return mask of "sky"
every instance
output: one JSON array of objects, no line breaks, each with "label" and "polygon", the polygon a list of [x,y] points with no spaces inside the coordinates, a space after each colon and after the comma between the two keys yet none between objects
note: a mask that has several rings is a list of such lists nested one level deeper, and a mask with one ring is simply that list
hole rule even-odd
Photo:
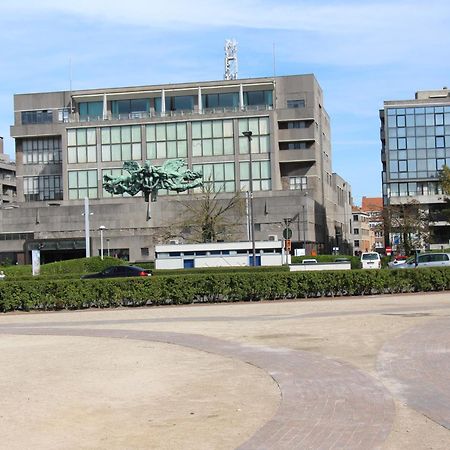
[{"label": "sky", "polygon": [[5,138],[5,152],[13,157],[14,145],[9,129],[13,122],[13,95],[17,93],[46,92],[74,89],[113,87],[223,79],[224,39],[234,38],[238,42],[239,78],[310,73],[315,75],[324,92],[324,106],[331,118],[333,170],[351,184],[355,203],[360,204],[362,196],[381,196],[381,173],[379,129],[379,112],[385,100],[413,99],[416,91],[439,89],[450,84],[450,2],[446,0],[233,0],[172,0],[164,2],[149,0],[73,0],[69,2],[50,0],[23,0],[16,2],[0,0],[0,135]]}]

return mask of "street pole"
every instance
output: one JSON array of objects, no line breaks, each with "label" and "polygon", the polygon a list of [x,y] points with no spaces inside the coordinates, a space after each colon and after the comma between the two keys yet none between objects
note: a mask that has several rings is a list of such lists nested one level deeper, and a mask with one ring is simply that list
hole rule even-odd
[{"label": "street pole", "polygon": [[256,254],[254,222],[254,215],[253,192],[253,188],[252,159],[252,150],[251,146],[252,136],[252,131],[244,131],[243,135],[247,137],[249,146],[249,193],[250,225],[250,230],[252,245],[252,265],[256,267]]},{"label": "street pole", "polygon": [[103,225],[102,224],[99,228],[100,234],[100,244],[101,256],[101,260],[105,259],[104,258],[104,252],[103,231],[107,228]]},{"label": "street pole", "polygon": [[107,244],[107,256],[110,257],[110,239],[107,238],[106,240]]},{"label": "street pole", "polygon": [[84,208],[85,228],[85,245],[86,251],[85,255],[87,259],[91,256],[90,253],[90,234],[89,236],[90,231],[89,226],[90,228],[89,221],[89,199],[85,196],[84,203]]},{"label": "street pole", "polygon": [[306,224],[305,209],[305,205],[302,205],[302,210],[303,228],[303,246],[305,250],[305,256],[306,254]]}]

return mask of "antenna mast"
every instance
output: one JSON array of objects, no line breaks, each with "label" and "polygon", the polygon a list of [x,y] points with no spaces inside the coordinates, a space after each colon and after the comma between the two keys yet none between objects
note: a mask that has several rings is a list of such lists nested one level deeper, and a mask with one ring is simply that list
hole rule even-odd
[{"label": "antenna mast", "polygon": [[238,69],[237,44],[237,42],[233,39],[225,41],[225,57],[224,61],[225,67],[224,80],[233,80],[237,79]]}]

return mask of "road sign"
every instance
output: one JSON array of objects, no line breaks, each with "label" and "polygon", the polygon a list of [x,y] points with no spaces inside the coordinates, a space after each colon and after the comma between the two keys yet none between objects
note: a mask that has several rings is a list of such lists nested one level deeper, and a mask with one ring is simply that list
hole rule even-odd
[{"label": "road sign", "polygon": [[292,235],[292,230],[289,228],[285,228],[283,231],[283,237],[286,239],[291,239]]},{"label": "road sign", "polygon": [[286,251],[290,251],[291,249],[291,245],[292,243],[290,239],[286,239],[285,242],[285,249]]}]

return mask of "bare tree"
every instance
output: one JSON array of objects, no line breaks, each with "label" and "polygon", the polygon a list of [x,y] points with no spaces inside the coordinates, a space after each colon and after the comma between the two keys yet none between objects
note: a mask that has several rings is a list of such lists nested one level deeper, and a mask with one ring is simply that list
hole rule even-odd
[{"label": "bare tree", "polygon": [[245,214],[245,202],[241,191],[233,193],[231,197],[226,197],[221,190],[215,193],[213,183],[207,181],[202,188],[201,193],[179,201],[181,220],[177,223],[173,224],[165,234],[164,239],[180,237],[189,242],[203,243],[210,242],[216,242],[219,240],[232,240],[238,233],[242,231],[243,221]]},{"label": "bare tree", "polygon": [[430,237],[429,216],[427,211],[422,208],[420,203],[416,200],[412,200],[407,202],[388,206],[384,208],[384,220],[386,237],[394,234],[398,235],[400,240],[399,245],[400,249],[407,255],[411,254],[416,248],[423,248],[429,243]]}]

